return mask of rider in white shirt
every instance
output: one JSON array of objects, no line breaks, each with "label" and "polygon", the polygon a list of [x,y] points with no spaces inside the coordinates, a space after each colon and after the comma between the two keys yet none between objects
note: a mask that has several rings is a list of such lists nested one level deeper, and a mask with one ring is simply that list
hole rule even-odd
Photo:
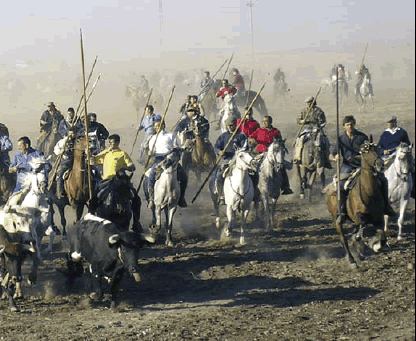
[{"label": "rider in white shirt", "polygon": [[[151,167],[147,185],[148,189],[148,208],[154,208],[154,188],[156,180],[156,171],[155,167],[165,159],[167,155],[171,153],[175,149],[180,149],[179,143],[175,134],[165,131],[165,124],[160,121],[162,120],[156,120],[153,125],[153,129],[155,133],[149,140],[149,155],[154,157],[154,161]],[[178,179],[181,189],[181,193],[178,204],[181,207],[187,207],[187,204],[185,200],[185,193],[187,185],[187,175],[179,163],[178,166]],[[159,136],[156,134],[160,130]]]}]

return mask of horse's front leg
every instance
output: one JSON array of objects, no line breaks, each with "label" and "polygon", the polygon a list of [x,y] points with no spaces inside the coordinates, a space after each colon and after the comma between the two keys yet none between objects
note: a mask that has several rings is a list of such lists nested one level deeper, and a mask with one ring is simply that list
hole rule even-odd
[{"label": "horse's front leg", "polygon": [[173,218],[177,208],[176,204],[175,206],[168,209],[167,208],[165,209],[167,221],[166,241],[165,244],[170,247],[173,247],[174,245],[173,241],[172,240],[173,219]]},{"label": "horse's front leg", "polygon": [[346,256],[351,267],[356,268],[357,268],[357,264],[350,251],[347,240],[345,236],[344,230],[343,230],[342,226],[338,220],[336,220],[336,224],[335,222],[337,232],[340,238],[341,242],[342,245],[346,253]]},{"label": "horse's front leg", "polygon": [[296,170],[297,172],[300,185],[300,199],[304,199],[304,186],[305,188],[304,182],[304,178],[302,174],[301,166],[300,165],[296,165]]},{"label": "horse's front leg", "polygon": [[266,229],[269,230],[272,228],[272,223],[270,215],[270,207],[268,197],[268,193],[264,193],[263,195],[262,193],[262,199],[264,210],[264,214],[266,225]]},{"label": "horse's front leg", "polygon": [[65,204],[58,203],[60,204],[57,205],[60,217],[61,224],[62,228],[62,236],[66,236],[67,234],[66,228],[67,222],[65,216],[64,210],[65,208]]},{"label": "horse's front leg", "polygon": [[224,228],[222,235],[226,237],[228,237],[231,235],[232,225],[233,222],[235,217],[235,213],[232,207],[232,205],[228,205],[227,203],[226,216],[227,214],[227,224]]},{"label": "horse's front leg", "polygon": [[244,245],[246,244],[245,237],[245,230],[247,226],[247,219],[250,211],[248,206],[246,209],[241,212],[241,216],[240,235],[240,245]]},{"label": "horse's front leg", "polygon": [[388,215],[384,215],[384,231],[387,235],[388,234],[390,233],[389,224],[389,217]]},{"label": "horse's front leg", "polygon": [[272,199],[271,210],[270,215],[270,219],[271,229],[273,229],[275,224],[274,223],[274,216],[276,211],[277,203],[277,199],[273,198]]},{"label": "horse's front leg", "polygon": [[218,199],[217,197],[214,201],[213,206],[214,204],[215,220],[215,225],[218,230],[220,230],[221,226],[220,213],[219,208]]},{"label": "horse's front leg", "polygon": [[404,217],[405,213],[408,203],[409,200],[407,199],[403,199],[402,201],[401,199],[400,206],[399,214],[398,223],[397,221],[399,231],[398,232],[398,240],[402,240],[403,239],[402,228],[403,230]]}]

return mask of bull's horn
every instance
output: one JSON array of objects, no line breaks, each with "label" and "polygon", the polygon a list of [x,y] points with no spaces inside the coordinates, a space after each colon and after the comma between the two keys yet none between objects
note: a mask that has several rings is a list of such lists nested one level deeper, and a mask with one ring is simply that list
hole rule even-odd
[{"label": "bull's horn", "polygon": [[5,245],[0,245],[0,254],[3,254],[5,249]]},{"label": "bull's horn", "polygon": [[150,243],[155,243],[155,240],[156,242],[155,236],[148,234],[141,234],[141,236],[142,240],[146,241]]},{"label": "bull's horn", "polygon": [[120,240],[121,239],[119,234],[116,234],[109,237],[109,243],[111,244],[115,244],[119,242]]},{"label": "bull's horn", "polygon": [[31,245],[24,244],[23,246],[23,250],[31,252],[31,253],[35,253],[36,251],[33,245],[33,243],[29,244]]}]

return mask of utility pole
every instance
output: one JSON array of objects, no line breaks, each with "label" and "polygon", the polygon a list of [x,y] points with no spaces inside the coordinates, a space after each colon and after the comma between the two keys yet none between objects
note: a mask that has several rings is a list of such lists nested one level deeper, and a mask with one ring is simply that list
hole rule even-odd
[{"label": "utility pole", "polygon": [[253,15],[253,9],[255,2],[258,2],[255,0],[247,0],[247,6],[249,7],[250,25],[251,41],[251,45],[253,64],[254,62],[254,38]]},{"label": "utility pole", "polygon": [[162,33],[163,19],[163,15],[162,0],[159,0],[159,13],[160,29],[160,46],[162,46]]}]

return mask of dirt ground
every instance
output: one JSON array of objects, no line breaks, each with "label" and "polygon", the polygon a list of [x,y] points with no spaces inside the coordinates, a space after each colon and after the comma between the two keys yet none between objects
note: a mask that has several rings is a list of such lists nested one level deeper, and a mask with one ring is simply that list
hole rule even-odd
[{"label": "dirt ground", "polygon": [[[178,210],[174,220],[175,248],[165,248],[162,236],[155,245],[142,251],[140,259],[142,282],[136,285],[130,277],[125,276],[120,286],[122,302],[116,311],[110,311],[108,295],[101,303],[88,300],[84,280],[79,279],[71,293],[66,289],[64,276],[56,270],[64,266],[67,241],[57,236],[53,254],[45,255],[36,286],[24,288],[25,298],[17,302],[22,312],[15,314],[9,313],[7,301],[0,301],[0,340],[22,341],[27,340],[145,340],[150,341],[203,340],[207,341],[340,340],[415,340],[415,214],[415,204],[412,199],[407,210],[404,230],[407,236],[401,242],[390,236],[389,245],[377,255],[367,249],[365,261],[359,262],[358,270],[352,270],[348,265],[322,196],[316,189],[311,203],[298,200],[298,194],[279,198],[277,218],[279,222],[271,232],[266,231],[261,220],[250,218],[245,247],[238,247],[238,234],[234,231],[234,239],[226,242],[220,240],[220,233],[215,229],[212,204],[206,187],[194,205],[189,203],[200,185],[191,174],[187,197],[189,208]],[[415,87],[392,89],[375,85],[376,108],[359,113],[352,95],[341,107],[341,117],[352,113],[357,117],[357,129],[374,136],[377,141],[385,126],[384,122],[393,115],[398,116],[400,125],[408,131],[411,141],[415,140]],[[303,98],[317,91],[313,85],[303,89],[298,84],[297,91],[272,106],[270,89],[264,93],[275,126],[282,130],[288,146],[292,144],[296,130],[295,119],[303,104]],[[101,121],[123,137],[122,147],[129,152],[135,135],[136,117],[117,121],[113,115],[101,115]],[[328,122],[326,130],[331,142],[335,141],[335,102],[329,93],[323,93],[317,104],[326,112]],[[125,99],[124,88],[111,92],[120,103],[119,112],[134,112],[130,99]],[[36,129],[27,129],[14,122],[9,125],[13,140],[23,133],[36,137]],[[97,111],[118,113],[103,97],[95,106]],[[33,98],[22,107],[8,106],[9,113],[28,110],[37,98]],[[150,211],[143,204],[142,223],[146,228],[150,223]],[[179,106],[185,93],[176,96],[172,106],[173,113]],[[292,170],[290,175],[292,187],[297,191],[298,185]],[[169,128],[177,119],[173,114],[167,119]],[[142,169],[136,171],[134,182],[137,186]],[[214,141],[219,131],[212,131],[210,138]],[[376,232],[370,228],[366,233],[366,238]],[[392,230],[397,230],[396,223],[391,223]],[[71,209],[67,208],[68,215],[73,219]],[[332,178],[333,172],[329,172],[327,182]],[[137,149],[132,157],[137,160]],[[41,112],[36,112],[36,121]]]}]

